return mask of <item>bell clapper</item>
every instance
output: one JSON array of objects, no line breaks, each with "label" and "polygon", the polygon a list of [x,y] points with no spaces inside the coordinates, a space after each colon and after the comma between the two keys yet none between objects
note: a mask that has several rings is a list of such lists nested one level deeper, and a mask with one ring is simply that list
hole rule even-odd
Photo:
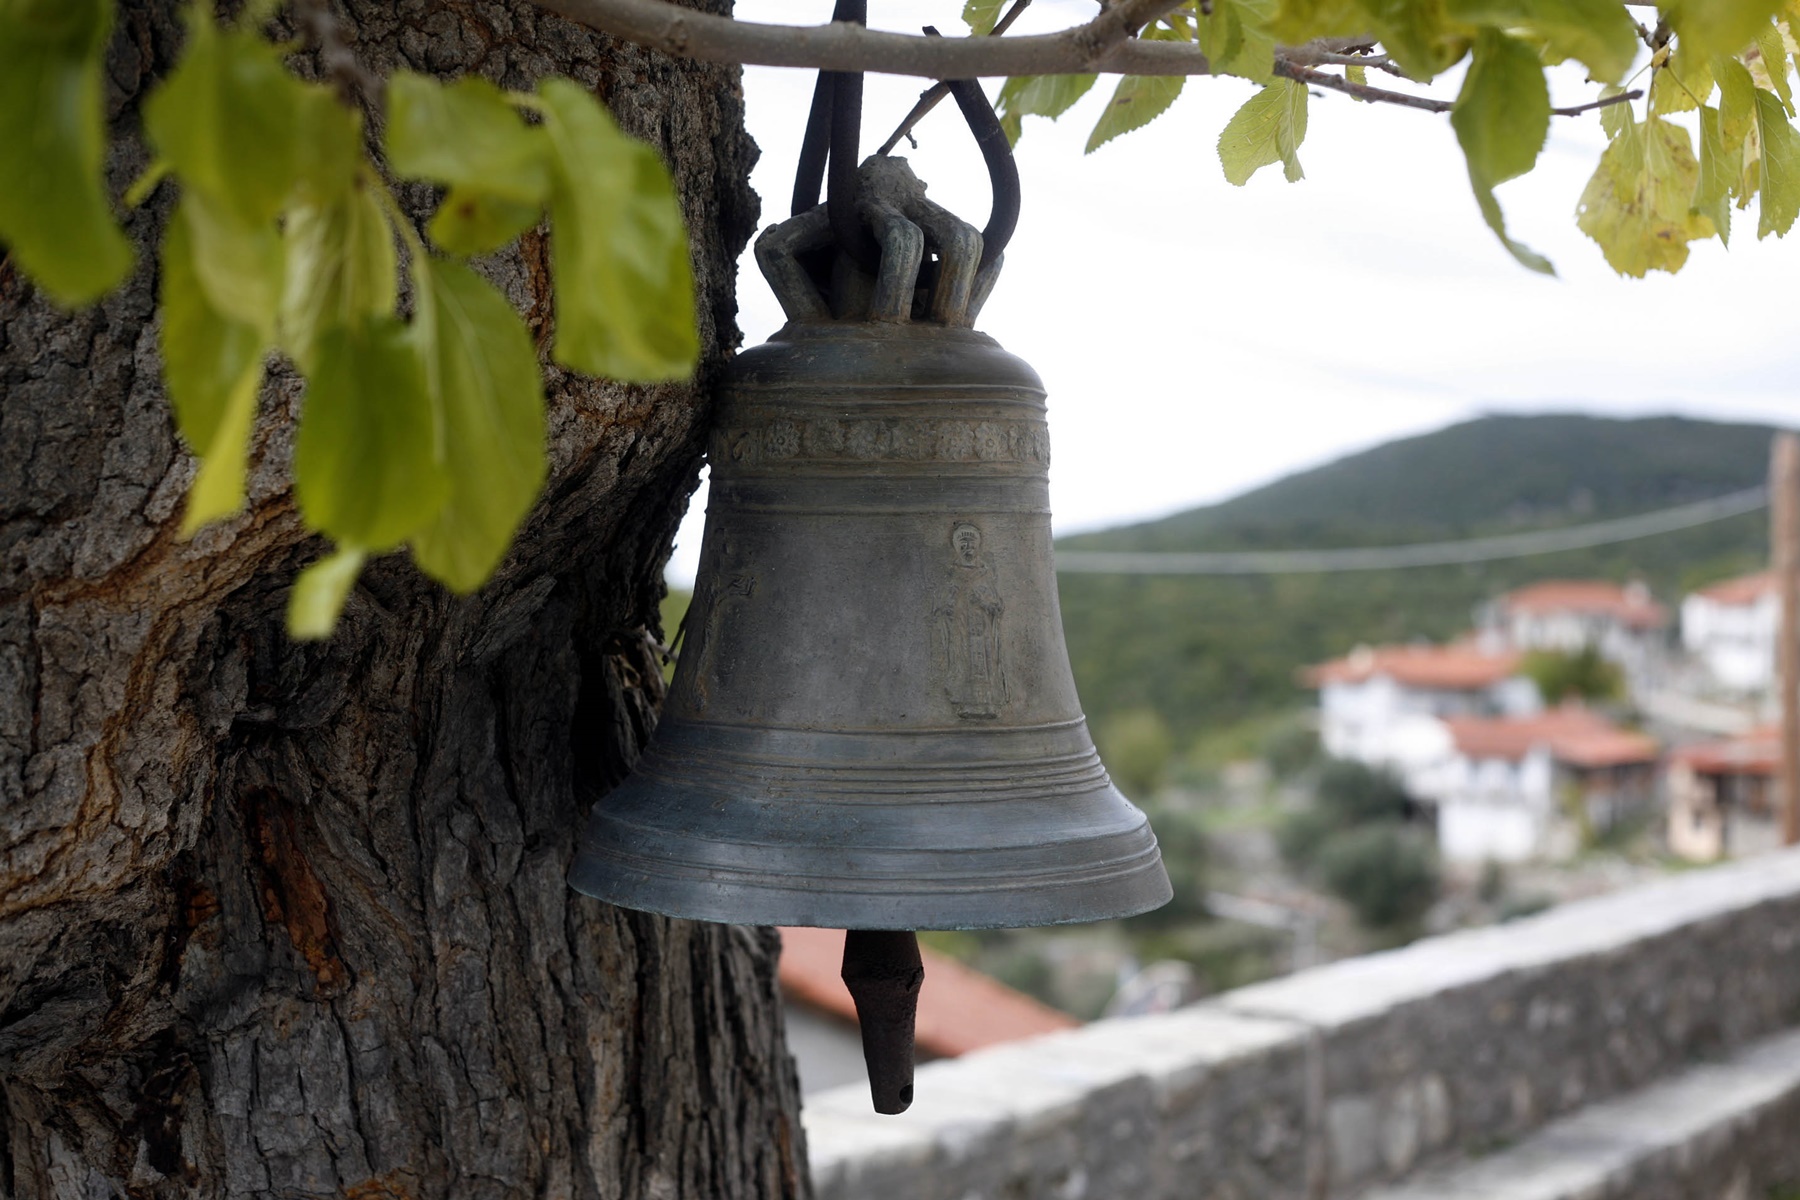
[{"label": "bell clapper", "polygon": [[879,1113],[892,1115],[907,1111],[913,1097],[915,1021],[918,995],[924,972],[915,931],[847,930],[841,975],[855,1003],[874,1108]]}]

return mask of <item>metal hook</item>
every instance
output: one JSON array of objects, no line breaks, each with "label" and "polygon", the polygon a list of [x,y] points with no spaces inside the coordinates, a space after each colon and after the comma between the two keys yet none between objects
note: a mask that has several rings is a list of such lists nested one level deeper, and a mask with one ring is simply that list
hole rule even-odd
[{"label": "metal hook", "polygon": [[816,83],[799,157],[791,205],[791,216],[799,216],[818,205],[823,182],[828,151],[833,88],[833,74],[821,70]]},{"label": "metal hook", "polygon": [[989,175],[992,199],[989,219],[983,231],[983,246],[979,267],[985,269],[998,259],[1015,232],[1021,200],[1020,178],[1011,145],[992,106],[976,80],[960,80],[946,82],[982,153]]},{"label": "metal hook", "polygon": [[[817,206],[822,182],[826,185],[829,221],[837,245],[863,270],[872,273],[879,269],[879,249],[863,222],[858,203],[859,185],[858,174],[863,81],[862,73],[820,72],[815,88],[797,168],[791,211],[795,217]],[[1020,180],[1011,145],[990,102],[976,80],[945,81],[981,151],[989,176],[992,199],[989,219],[983,231],[982,270],[997,261],[1015,232],[1021,198]],[[832,19],[866,25],[867,0],[837,0]],[[926,26],[927,35],[940,36],[936,27]]]},{"label": "metal hook", "polygon": [[[879,270],[880,254],[874,239],[864,226],[858,203],[859,182],[857,172],[860,161],[859,149],[864,77],[860,72],[833,72],[830,114],[830,146],[827,167],[827,211],[832,232],[840,250],[864,271],[872,274]],[[867,26],[867,0],[837,0],[833,19]]]},{"label": "metal hook", "polygon": [[[791,207],[793,217],[817,207],[821,183],[825,183],[831,229],[840,249],[867,272],[874,273],[879,268],[879,251],[872,237],[863,226],[858,207],[858,167],[863,81],[862,73],[820,71],[815,89],[798,163]],[[831,20],[866,25],[867,0],[837,0]]]}]

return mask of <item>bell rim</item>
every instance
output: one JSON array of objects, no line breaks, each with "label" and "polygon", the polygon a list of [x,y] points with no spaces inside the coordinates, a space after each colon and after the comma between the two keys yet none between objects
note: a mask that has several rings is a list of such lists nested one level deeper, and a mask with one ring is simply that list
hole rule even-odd
[{"label": "bell rim", "polygon": [[[617,906],[677,918],[730,924],[878,930],[900,929],[950,931],[1056,927],[1138,916],[1159,909],[1174,897],[1154,836],[1132,867],[1096,881],[1091,875],[1057,881],[1035,880],[1014,890],[944,889],[938,881],[913,893],[872,895],[743,883],[701,883],[646,871],[607,871],[600,856],[583,846],[571,868],[567,881],[577,893]],[[963,906],[974,896],[1017,905],[1022,895],[1040,903],[984,917]],[[1066,890],[1069,906],[1041,902]]]},{"label": "bell rim", "polygon": [[[619,906],[676,917],[738,924],[814,926],[823,928],[962,930],[1053,926],[1122,918],[1154,910],[1172,899],[1172,890],[1150,822],[1104,775],[1075,790],[1049,788],[1029,797],[972,792],[919,795],[902,805],[825,797],[753,796],[748,786],[731,789],[641,772],[593,804],[567,878],[573,890]],[[899,823],[885,835],[859,844],[845,840],[862,814]],[[952,845],[957,835],[978,836],[1003,811],[1005,827],[1024,837],[985,844]],[[809,825],[782,838],[776,813],[805,804]]]}]

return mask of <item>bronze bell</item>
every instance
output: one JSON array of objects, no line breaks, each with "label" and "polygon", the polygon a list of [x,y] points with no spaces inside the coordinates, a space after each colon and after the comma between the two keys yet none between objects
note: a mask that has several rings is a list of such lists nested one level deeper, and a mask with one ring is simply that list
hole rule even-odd
[{"label": "bronze bell", "polygon": [[970,929],[1082,922],[1134,914],[1163,904],[1171,893],[1148,822],[1107,779],[1079,708],[1062,633],[1051,548],[1043,390],[1032,369],[981,333],[939,325],[794,324],[735,362],[711,445],[712,488],[697,582],[678,663],[656,737],[630,779],[595,807],[572,879],[577,889],[624,906],[713,921],[870,929]]},{"label": "bronze bell", "polygon": [[[817,264],[832,235],[821,205],[763,235],[757,256],[792,319],[771,341],[738,356],[721,391],[709,452],[713,477],[697,583],[662,720],[634,775],[594,806],[570,879],[577,890],[622,906],[711,921],[889,931],[1035,926],[1122,917],[1162,906],[1172,895],[1151,828],[1103,771],[1079,706],[1060,623],[1048,503],[1044,388],[1032,368],[968,325],[999,263],[982,264],[982,235],[929,203],[901,159],[875,159],[863,167],[861,206],[881,249],[873,274]],[[851,936],[845,968],[853,990],[918,989],[917,952]],[[911,1007],[900,1032],[880,1033],[864,1008],[865,1037],[905,1041],[905,1094],[882,1109],[897,1112],[910,1099]],[[939,260],[920,285],[920,229]]]}]

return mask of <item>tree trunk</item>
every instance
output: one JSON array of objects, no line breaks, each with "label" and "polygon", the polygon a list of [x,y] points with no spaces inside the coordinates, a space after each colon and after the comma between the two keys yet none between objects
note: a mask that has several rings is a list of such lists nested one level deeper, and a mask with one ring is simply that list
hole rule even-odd
[{"label": "tree trunk", "polygon": [[[401,554],[372,565],[329,644],[293,644],[281,628],[290,579],[322,546],[302,535],[286,485],[298,381],[277,371],[264,395],[246,513],[183,543],[174,532],[193,462],[173,434],[155,349],[153,247],[173,203],[167,186],[128,220],[142,260],[129,285],[85,313],[61,314],[0,262],[0,1152],[0,1195],[11,1198],[151,1196],[782,1197],[806,1194],[796,1081],[781,1035],[770,931],[682,922],[613,909],[569,892],[563,879],[587,804],[626,772],[653,723],[662,683],[652,644],[662,564],[698,467],[708,376],[734,344],[733,261],[756,221],[736,70],[669,61],[581,30],[514,0],[346,0],[342,20],[370,67],[483,75],[513,89],[555,72],[591,85],[629,130],[660,144],[673,166],[693,236],[706,360],[699,385],[632,389],[551,372],[551,480],[500,575],[476,596],[458,599],[423,579]],[[146,164],[138,108],[179,47],[176,0],[124,0],[109,59],[115,193]],[[548,340],[547,245],[539,232],[490,271]]]}]

